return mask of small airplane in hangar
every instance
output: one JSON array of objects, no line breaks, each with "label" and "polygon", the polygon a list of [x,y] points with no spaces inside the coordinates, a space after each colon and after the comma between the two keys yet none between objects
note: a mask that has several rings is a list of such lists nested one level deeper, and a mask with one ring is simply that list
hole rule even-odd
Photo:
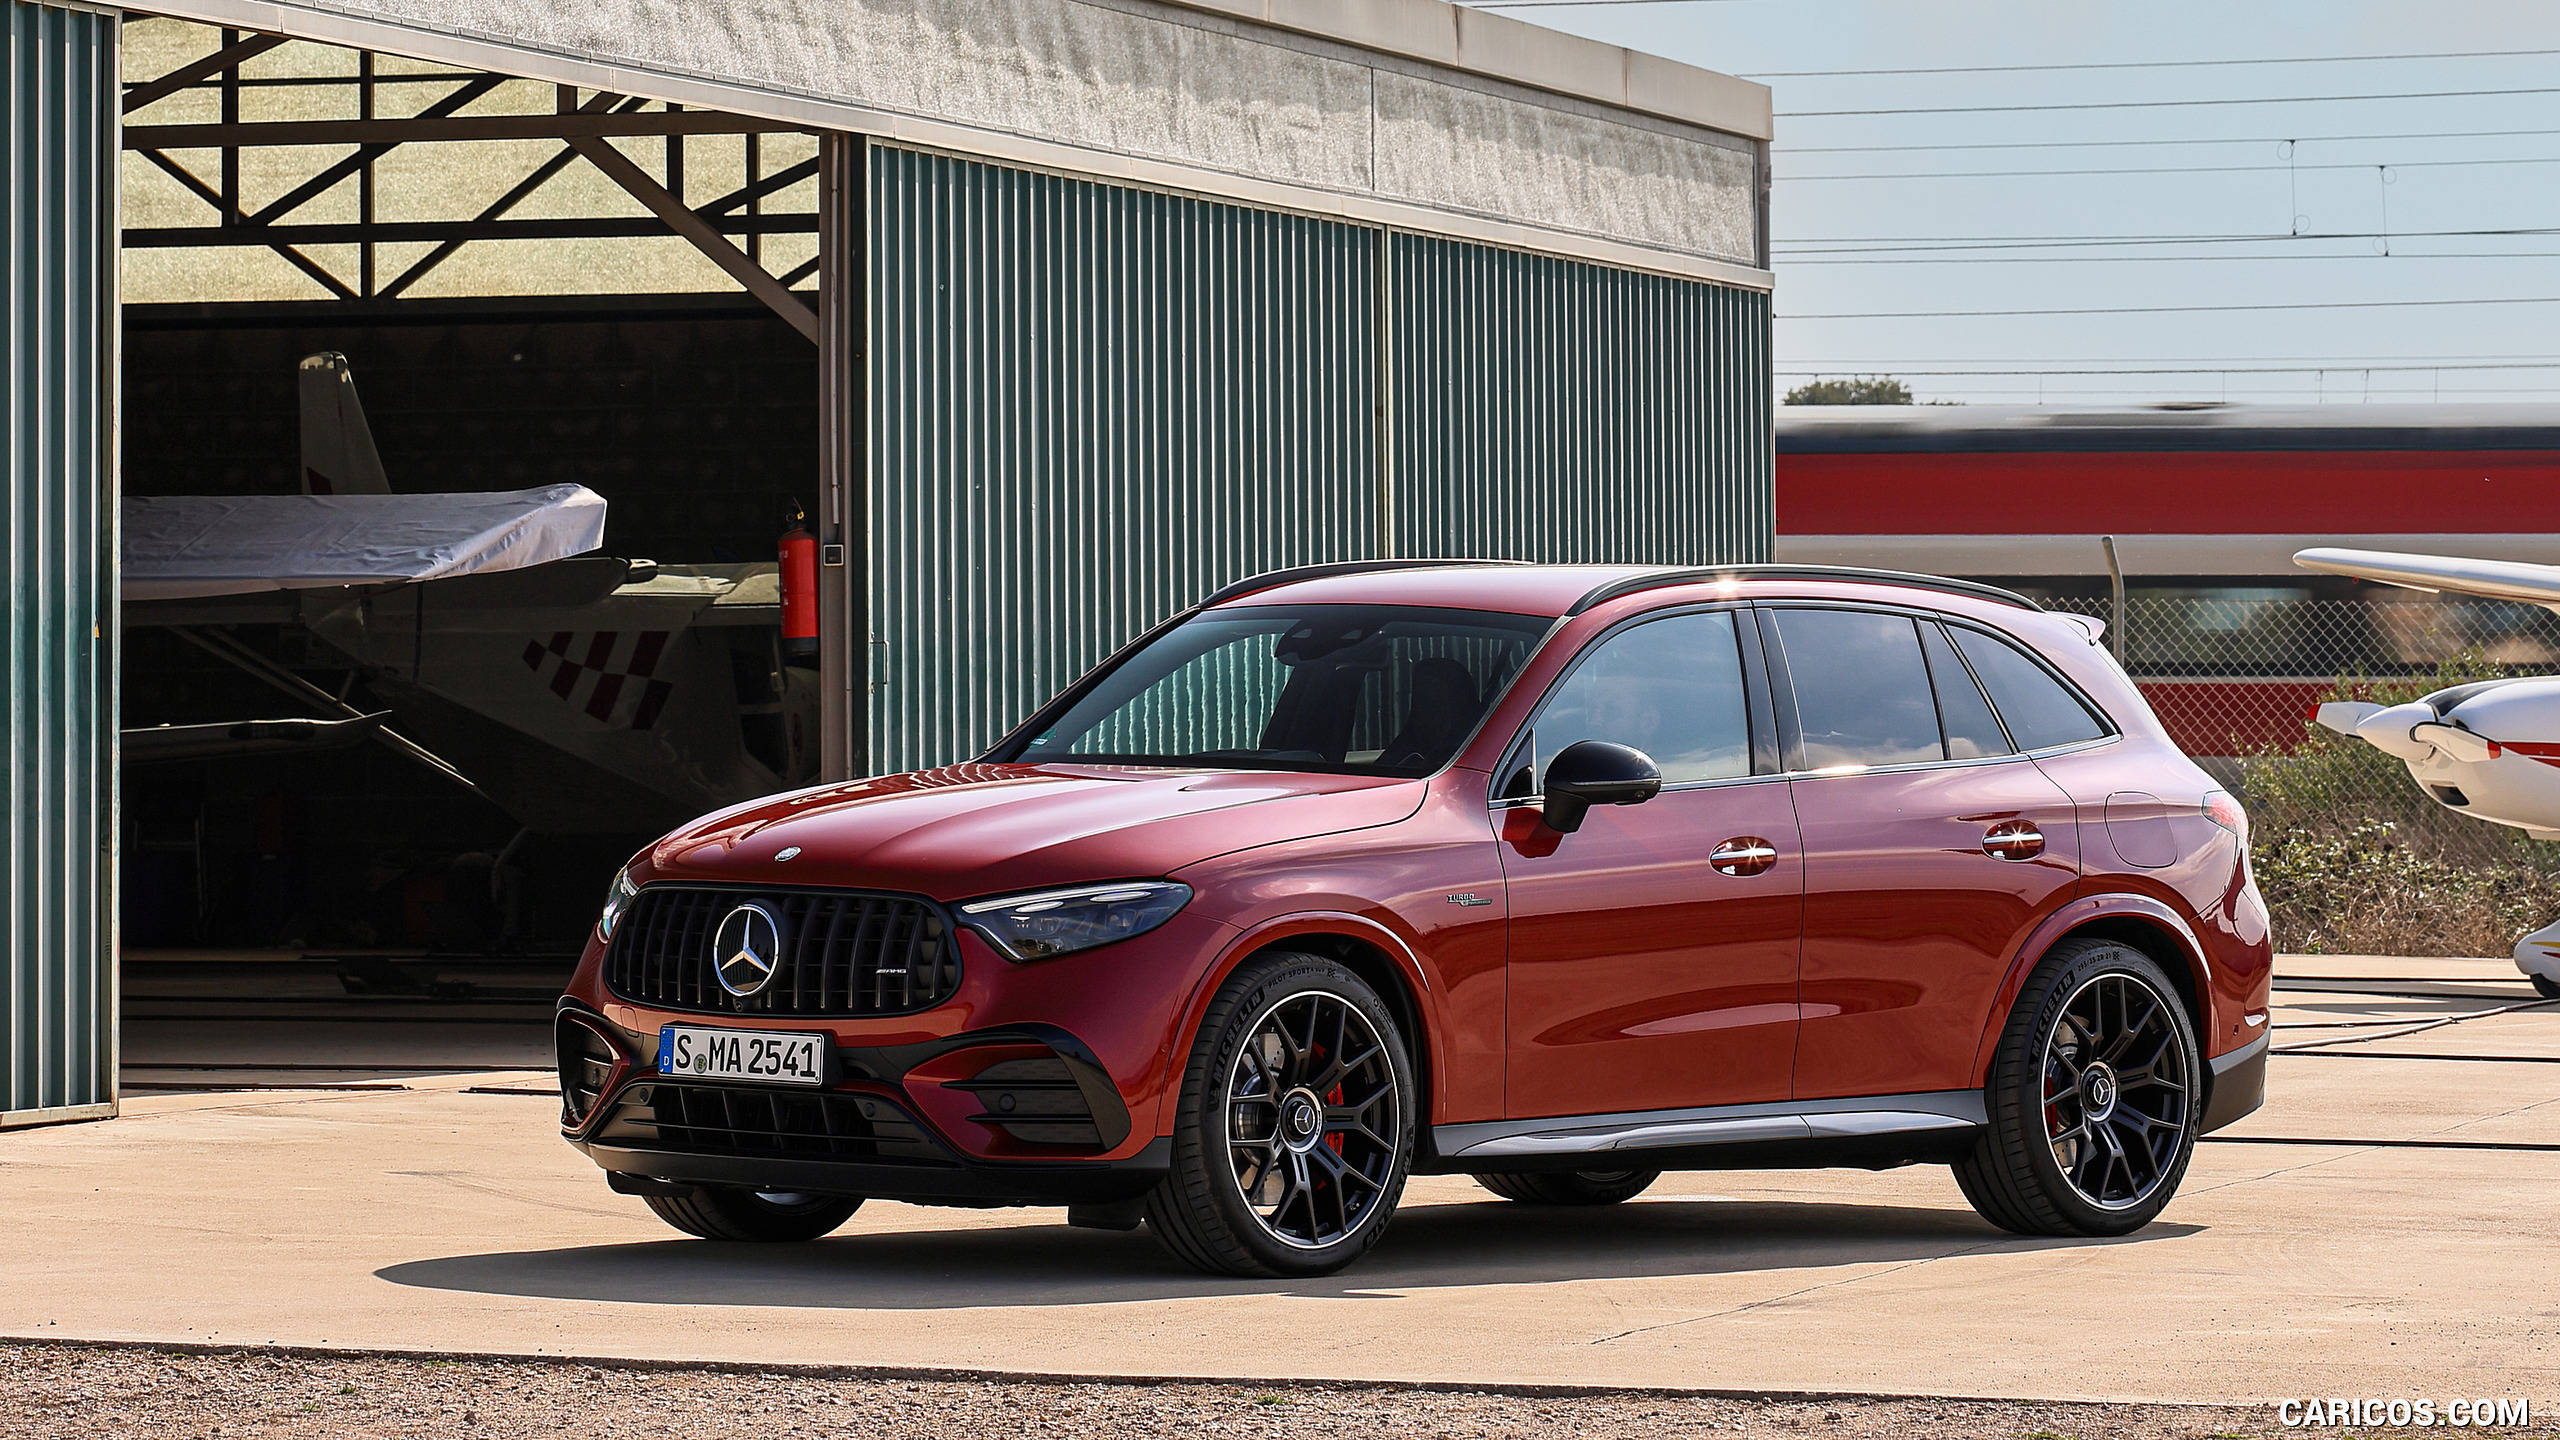
[{"label": "small airplane in hangar", "polygon": [[[387,479],[343,354],[306,356],[298,366],[302,494],[131,498],[125,503],[124,623],[167,628],[323,717],[128,728],[121,737],[127,764],[383,744],[500,806],[530,833],[646,837],[707,810],[813,781],[818,743],[816,674],[787,660],[780,562],[678,565],[600,555],[606,501],[578,485],[493,493],[395,492]],[[317,641],[310,652],[363,683],[384,708],[369,714],[243,639],[241,625],[285,625]]]},{"label": "small airplane in hangar", "polygon": [[[2536,840],[2560,841],[2560,675],[2498,679],[2453,686],[2395,706],[2344,700],[2320,704],[2313,716],[2325,728],[2363,740],[2403,762],[2424,795],[2461,815],[2523,830]],[[2560,611],[2560,567],[2514,562],[2331,548],[2298,551],[2295,561],[2304,568],[2420,590],[2532,604]],[[2519,968],[2545,997],[2560,998],[2560,921],[2522,937],[2513,953]]]}]

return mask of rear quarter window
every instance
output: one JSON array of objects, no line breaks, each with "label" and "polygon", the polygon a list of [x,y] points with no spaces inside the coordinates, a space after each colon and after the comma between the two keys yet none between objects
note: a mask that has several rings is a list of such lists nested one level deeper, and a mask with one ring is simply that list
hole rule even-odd
[{"label": "rear quarter window", "polygon": [[1962,626],[1949,626],[1950,633],[1993,703],[2018,749],[2030,751],[2086,742],[2110,735],[2112,728],[2045,666],[2008,641]]}]

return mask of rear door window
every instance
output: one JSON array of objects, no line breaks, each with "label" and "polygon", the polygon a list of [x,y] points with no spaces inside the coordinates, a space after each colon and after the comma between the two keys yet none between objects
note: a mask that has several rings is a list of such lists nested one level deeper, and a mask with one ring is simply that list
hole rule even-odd
[{"label": "rear door window", "polygon": [[2031,751],[2104,738],[2111,730],[2058,678],[2011,643],[1965,626],[1950,626],[1955,642],[1980,680],[2019,749]]},{"label": "rear door window", "polygon": [[1666,784],[1738,778],[1752,774],[1752,735],[1734,614],[1720,611],[1678,615],[1638,624],[1604,639],[1576,665],[1533,727],[1531,744],[1537,792],[1542,793],[1546,765],[1558,751],[1580,740],[1595,739],[1634,747],[1654,759]]},{"label": "rear door window", "polygon": [[1776,623],[1793,690],[1799,735],[1796,769],[1819,770],[1932,762],[1947,758],[1936,705],[1915,622],[1910,616],[1876,612],[1785,608],[1768,611]]},{"label": "rear door window", "polygon": [[1971,759],[2011,754],[2011,746],[1985,697],[1938,623],[1924,621],[1919,624],[1950,759]]}]

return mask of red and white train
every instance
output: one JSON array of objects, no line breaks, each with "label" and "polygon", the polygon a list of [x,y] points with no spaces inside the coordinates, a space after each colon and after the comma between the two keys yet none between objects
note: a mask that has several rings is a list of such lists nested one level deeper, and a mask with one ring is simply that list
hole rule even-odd
[{"label": "red and white train", "polygon": [[2560,564],[2560,405],[2326,405],[2316,407],[2181,405],[2103,409],[2008,406],[1781,406],[1776,421],[1777,559],[1979,578],[2102,618],[2112,614],[2108,536],[2129,598],[2126,662],[2179,742],[2195,755],[2240,755],[2300,739],[2306,708],[2342,674],[2423,674],[2465,648],[2516,666],[2560,669],[2560,624],[2536,605],[2399,590],[2295,567],[2294,552],[2320,545]]}]

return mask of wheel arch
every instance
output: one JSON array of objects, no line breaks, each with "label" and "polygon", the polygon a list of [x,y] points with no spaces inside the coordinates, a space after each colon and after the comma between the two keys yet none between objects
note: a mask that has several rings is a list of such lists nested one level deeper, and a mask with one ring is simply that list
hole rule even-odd
[{"label": "wheel arch", "polygon": [[1177,1075],[1216,992],[1245,964],[1274,950],[1316,954],[1345,966],[1380,994],[1404,1034],[1416,1084],[1415,1113],[1418,1136],[1429,1135],[1431,1104],[1441,1064],[1442,1031],[1427,999],[1434,993],[1422,964],[1402,938],[1363,917],[1337,912],[1313,912],[1278,918],[1238,935],[1207,971],[1183,1011],[1171,1044]]},{"label": "wheel arch", "polygon": [[1985,1084],[1995,1050],[2029,976],[2052,947],[2072,939],[2104,939],[2127,945],[2157,962],[2176,990],[2196,1032],[2200,1056],[2213,1027],[2211,969],[2193,929],[2166,904],[2146,896],[2119,893],[2083,897],[2064,905],[2031,932],[2012,960],[1986,1022],[1971,1072],[1973,1085]]}]

